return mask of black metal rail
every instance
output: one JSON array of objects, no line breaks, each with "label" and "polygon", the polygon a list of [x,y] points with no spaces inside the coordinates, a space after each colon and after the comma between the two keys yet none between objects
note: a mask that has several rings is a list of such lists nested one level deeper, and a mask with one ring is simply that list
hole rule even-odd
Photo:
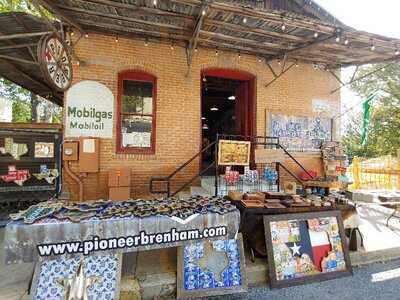
[{"label": "black metal rail", "polygon": [[[152,177],[150,181],[150,193],[165,193],[169,197],[174,196],[188,187],[196,178],[200,177],[210,169],[215,166],[215,193],[217,196],[218,190],[218,168],[217,164],[218,144],[220,139],[232,139],[250,141],[253,147],[256,146],[272,147],[278,149],[282,149],[287,156],[311,178],[313,177],[296,158],[291,154],[281,145],[278,137],[264,136],[254,136],[232,135],[217,135],[217,139],[206,147],[202,149],[194,155],[187,161],[180,166],[173,172],[167,176]],[[214,147],[215,149],[215,158],[213,162],[204,169],[200,171],[187,182],[181,186],[175,191],[171,193],[171,181],[176,174],[177,174],[197,158],[198,158],[205,152]],[[298,182],[302,183],[301,179],[281,163],[276,163],[276,167],[278,172],[278,181],[279,179],[279,170],[281,166],[283,169]],[[154,183],[160,183],[166,185],[166,190],[154,190]]]}]

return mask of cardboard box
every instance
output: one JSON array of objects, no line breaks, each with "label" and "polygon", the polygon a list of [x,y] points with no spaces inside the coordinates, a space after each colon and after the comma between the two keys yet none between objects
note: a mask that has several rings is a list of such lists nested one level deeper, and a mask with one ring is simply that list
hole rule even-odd
[{"label": "cardboard box", "polygon": [[129,200],[130,198],[130,187],[113,187],[109,188],[109,199],[111,200],[118,201]]},{"label": "cardboard box", "polygon": [[111,187],[130,187],[131,185],[131,169],[129,168],[116,168],[118,169],[113,169],[109,171],[108,182],[108,186]]}]

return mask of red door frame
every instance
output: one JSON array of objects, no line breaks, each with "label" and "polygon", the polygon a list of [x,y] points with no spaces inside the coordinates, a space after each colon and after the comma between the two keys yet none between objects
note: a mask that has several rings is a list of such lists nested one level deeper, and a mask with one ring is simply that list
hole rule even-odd
[{"label": "red door frame", "polygon": [[[245,115],[245,122],[247,125],[245,131],[246,131],[245,135],[250,136],[255,135],[256,129],[256,99],[255,80],[255,76],[247,72],[243,71],[234,70],[218,68],[210,68],[202,70],[200,81],[205,76],[217,77],[235,80],[246,81],[248,82],[248,109]],[[200,96],[202,95],[201,91],[202,87],[202,84],[200,84]],[[202,97],[200,97],[200,101],[202,102]],[[201,138],[202,136],[202,129],[201,132]],[[200,127],[201,125],[201,119],[200,121]],[[201,148],[201,142],[200,144],[200,150]]]},{"label": "red door frame", "polygon": [[[250,137],[255,135],[256,131],[256,102],[257,104],[256,93],[255,76],[250,73],[243,71],[227,69],[219,68],[209,68],[201,70],[200,83],[200,107],[202,107],[202,79],[204,76],[208,76],[224,78],[228,79],[244,81],[248,82],[248,106],[246,110],[245,119],[247,126],[245,126],[246,135]],[[200,145],[199,149],[202,150],[202,121],[200,118]],[[199,160],[199,169],[201,172],[201,165],[202,161],[200,155]]]}]

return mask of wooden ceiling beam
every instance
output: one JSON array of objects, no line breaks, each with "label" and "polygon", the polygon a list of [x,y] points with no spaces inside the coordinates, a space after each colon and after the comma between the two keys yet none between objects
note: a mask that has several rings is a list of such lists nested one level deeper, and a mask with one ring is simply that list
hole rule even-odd
[{"label": "wooden ceiling beam", "polygon": [[[47,84],[36,78],[35,78],[19,68],[13,63],[7,60],[1,59],[3,65],[4,64],[8,66],[8,67],[16,72],[21,76],[31,81],[37,85],[42,87],[44,89],[50,91],[47,93],[52,93],[53,91]],[[29,90],[29,87],[25,86],[23,87]],[[14,82],[13,80],[9,79],[9,80]],[[17,83],[15,84],[19,85],[21,84]]]},{"label": "wooden ceiling beam", "polygon": [[282,58],[283,56],[292,54],[296,52],[302,51],[313,47],[320,44],[324,43],[336,37],[337,33],[332,34],[334,35],[326,36],[322,37],[311,42],[305,43],[295,48],[289,50],[283,51],[279,54],[268,58],[269,61],[276,59]]},{"label": "wooden ceiling beam", "polygon": [[69,24],[79,30],[81,34],[84,34],[84,32],[81,26],[71,17],[67,15],[63,12],[54,4],[47,0],[37,0],[38,3],[48,10],[52,12],[60,18],[62,19]]},{"label": "wooden ceiling beam", "polygon": [[21,33],[16,34],[4,35],[0,35],[0,41],[3,40],[9,40],[14,39],[27,38],[41,36],[52,33],[52,31],[43,31],[41,32]]},{"label": "wooden ceiling beam", "polygon": [[4,46],[0,47],[0,51],[3,50],[13,49],[24,48],[35,46],[37,46],[37,44],[35,43],[26,43],[24,44],[17,44],[8,46]]},{"label": "wooden ceiling beam", "polygon": [[[110,6],[115,8],[128,9],[135,12],[142,14],[149,15],[170,16],[174,17],[187,19],[188,17],[184,15],[177,13],[162,10],[158,8],[153,8],[141,6],[133,5],[135,4],[124,3],[108,0],[74,0],[83,3],[90,3],[99,5],[100,4],[106,6]],[[193,18],[189,17],[192,21],[193,21]]]},{"label": "wooden ceiling beam", "polygon": [[132,34],[136,34],[141,35],[144,37],[149,36],[147,37],[163,38],[171,40],[171,39],[184,41],[186,42],[190,39],[190,35],[186,34],[178,34],[172,33],[156,32],[143,29],[135,28],[124,27],[124,26],[106,23],[96,22],[90,20],[84,19],[77,19],[81,24],[92,27],[98,28],[102,33],[106,33],[111,34],[110,29],[118,31],[121,34],[126,33],[127,35]]},{"label": "wooden ceiling beam", "polygon": [[194,50],[196,49],[200,32],[202,27],[208,5],[204,1],[203,3],[199,9],[199,13],[196,24],[193,30],[187,49],[187,64],[190,68],[192,62]]},{"label": "wooden ceiling beam", "polygon": [[126,21],[141,24],[153,26],[158,26],[162,28],[167,28],[172,29],[183,30],[188,31],[188,28],[183,27],[174,25],[157,22],[147,21],[135,18],[127,17],[119,15],[104,13],[99,12],[95,11],[89,11],[84,9],[67,6],[59,5],[60,9],[64,11],[75,12],[87,15],[97,16],[99,17],[110,18],[112,19]]},{"label": "wooden ceiling beam", "polygon": [[207,48],[212,48],[214,49],[218,48],[218,50],[222,50],[226,49],[232,52],[236,52],[236,53],[240,52],[243,54],[245,53],[260,57],[264,57],[264,56],[273,54],[274,52],[269,51],[262,49],[256,49],[248,47],[244,45],[240,45],[236,44],[228,43],[225,41],[212,41],[208,39],[199,38],[199,42],[201,42],[201,44]]},{"label": "wooden ceiling beam", "polygon": [[[337,30],[334,27],[333,29],[331,24],[327,24],[318,20],[306,18],[301,18],[293,16],[288,17],[283,13],[280,15],[263,10],[259,10],[228,4],[218,2],[214,2],[210,4],[210,9],[220,11],[234,13],[241,16],[249,18],[253,18],[265,20],[276,24],[280,26],[283,22],[289,26],[293,26],[299,28],[305,29],[313,32],[317,32],[321,33],[330,34]],[[170,0],[170,1],[183,4],[190,5],[195,5],[199,3],[199,0]]]},{"label": "wooden ceiling beam", "polygon": [[227,29],[243,33],[251,33],[270,38],[280,39],[284,39],[291,42],[304,42],[306,38],[300,37],[286,33],[281,33],[273,31],[269,31],[262,29],[249,26],[244,27],[244,26],[233,24],[212,19],[206,19],[205,21],[205,25],[211,26],[215,26],[221,28]]},{"label": "wooden ceiling beam", "polygon": [[[213,32],[209,31],[201,30],[200,35],[205,36],[213,38],[217,38],[223,40],[227,40],[235,42],[240,42],[244,44],[267,49],[265,48],[272,49],[282,51],[283,46],[281,45],[271,43],[267,42],[261,42],[254,40],[227,35],[220,33]],[[283,49],[287,51],[288,48]]]}]

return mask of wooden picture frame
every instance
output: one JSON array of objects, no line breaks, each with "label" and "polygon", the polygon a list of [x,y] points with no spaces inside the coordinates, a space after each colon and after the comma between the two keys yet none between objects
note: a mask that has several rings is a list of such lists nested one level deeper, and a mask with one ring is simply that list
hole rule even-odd
[{"label": "wooden picture frame", "polygon": [[62,280],[72,280],[77,274],[80,264],[84,263],[83,272],[86,277],[92,281],[91,285],[86,287],[88,295],[97,300],[120,300],[121,282],[122,258],[122,253],[113,253],[113,254],[81,256],[72,256],[67,258],[63,256],[53,260],[46,260],[40,261],[35,264],[34,274],[32,280],[32,285],[30,291],[30,299],[33,300],[46,298],[47,299],[63,299],[66,292],[69,287],[62,287]]},{"label": "wooden picture frame", "polygon": [[219,140],[218,147],[218,165],[223,166],[248,166],[250,162],[251,141],[224,140]]},{"label": "wooden picture frame", "polygon": [[[189,299],[212,296],[224,295],[247,292],[247,274],[246,269],[242,235],[239,233],[236,240],[219,240],[209,241],[203,240],[190,242],[178,248],[177,271],[177,299]],[[199,246],[203,249],[199,252],[204,253],[204,243],[213,243],[214,253],[225,253],[228,258],[229,264],[220,274],[221,280],[225,283],[227,281],[231,283],[230,286],[223,285],[213,286],[207,288],[203,287],[200,279],[198,279],[195,285],[190,288],[187,288],[187,277],[191,275],[186,273],[190,264],[192,269],[194,269],[193,265],[200,268],[200,260],[205,258],[204,254],[201,258],[196,258],[196,263],[194,264],[192,260],[184,259],[188,255],[185,249],[186,247]],[[236,244],[235,254],[236,259],[233,262],[230,257],[233,253],[228,254],[228,251],[215,251],[215,243],[223,243]],[[208,260],[206,260],[206,269],[192,270],[196,274],[197,278],[201,278],[200,273],[204,275],[207,274],[211,276],[212,286],[216,283],[216,279],[210,269],[213,269],[213,264]],[[231,269],[232,268],[238,268],[240,269],[235,271],[238,272],[240,276],[240,282],[232,283],[232,278],[236,278]],[[196,249],[195,253],[200,249]]]},{"label": "wooden picture frame", "polygon": [[[329,211],[325,212],[317,212],[297,214],[271,215],[266,215],[263,217],[267,250],[268,255],[269,277],[271,288],[279,288],[308,283],[313,282],[317,282],[352,275],[352,270],[343,223],[340,211]],[[324,234],[329,239],[329,244],[325,244],[320,241],[324,239]]]}]

